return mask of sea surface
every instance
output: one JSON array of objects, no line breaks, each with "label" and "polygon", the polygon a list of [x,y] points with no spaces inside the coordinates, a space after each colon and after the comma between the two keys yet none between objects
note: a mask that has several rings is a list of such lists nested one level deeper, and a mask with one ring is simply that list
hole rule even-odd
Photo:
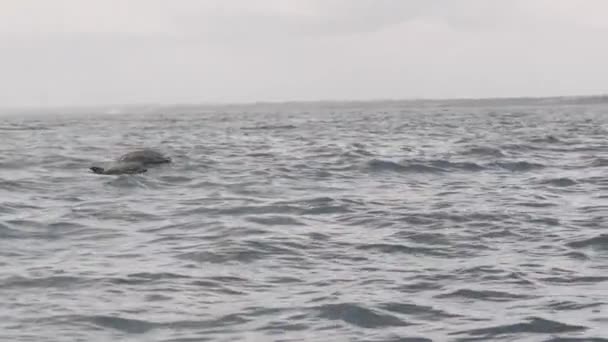
[{"label": "sea surface", "polygon": [[[223,106],[126,107],[106,109],[7,111],[0,118],[0,341],[520,341],[608,341],[608,104],[591,104],[448,102],[395,102],[262,104]],[[158,149],[172,158],[173,164],[150,169],[145,174],[112,176],[94,174],[87,168],[142,147]]]}]

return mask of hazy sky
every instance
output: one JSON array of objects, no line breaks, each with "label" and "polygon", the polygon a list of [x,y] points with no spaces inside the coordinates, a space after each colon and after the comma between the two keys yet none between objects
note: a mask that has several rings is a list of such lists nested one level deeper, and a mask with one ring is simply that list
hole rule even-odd
[{"label": "hazy sky", "polygon": [[418,98],[572,95],[608,92],[608,0],[251,0],[0,0],[0,107],[24,105],[70,105],[144,103],[185,103],[339,99]]}]

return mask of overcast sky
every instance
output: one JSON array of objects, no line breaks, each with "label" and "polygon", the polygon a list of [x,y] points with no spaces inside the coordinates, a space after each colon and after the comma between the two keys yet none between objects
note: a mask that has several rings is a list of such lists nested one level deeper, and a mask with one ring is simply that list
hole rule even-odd
[{"label": "overcast sky", "polygon": [[21,106],[151,103],[193,103],[338,99],[489,97],[570,95],[606,93],[608,89],[608,0],[259,0],[0,0],[0,107]]}]

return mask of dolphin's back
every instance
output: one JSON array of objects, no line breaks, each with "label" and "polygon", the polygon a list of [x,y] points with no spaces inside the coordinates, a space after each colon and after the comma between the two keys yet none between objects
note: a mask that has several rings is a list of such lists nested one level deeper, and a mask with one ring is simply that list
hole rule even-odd
[{"label": "dolphin's back", "polygon": [[152,150],[146,149],[144,150],[134,151],[124,155],[119,158],[119,162],[132,163],[140,163],[144,165],[155,164],[168,163],[172,160],[159,152]]},{"label": "dolphin's back", "polygon": [[126,174],[134,174],[146,172],[148,167],[157,164],[170,163],[171,159],[156,151],[148,149],[144,149],[127,153],[119,158],[116,162],[111,163],[105,167],[99,166],[94,166],[90,167],[90,170],[97,174],[115,175]]},{"label": "dolphin's back", "polygon": [[111,164],[108,168],[102,169],[100,173],[108,175],[131,174],[145,173],[147,170],[143,164],[138,162],[118,162]]}]

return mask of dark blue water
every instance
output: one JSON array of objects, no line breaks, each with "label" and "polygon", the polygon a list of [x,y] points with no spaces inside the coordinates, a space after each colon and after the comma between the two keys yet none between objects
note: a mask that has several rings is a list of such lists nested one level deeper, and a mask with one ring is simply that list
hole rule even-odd
[{"label": "dark blue water", "polygon": [[[107,114],[85,109],[67,114],[56,110],[34,114],[5,113],[0,119],[0,341],[589,341],[608,341],[608,105],[503,105],[384,103],[260,105],[224,107],[127,108]],[[94,175],[87,168],[94,163],[110,160],[139,147],[159,148],[173,159],[172,165],[153,168],[143,175],[117,176]]]}]

